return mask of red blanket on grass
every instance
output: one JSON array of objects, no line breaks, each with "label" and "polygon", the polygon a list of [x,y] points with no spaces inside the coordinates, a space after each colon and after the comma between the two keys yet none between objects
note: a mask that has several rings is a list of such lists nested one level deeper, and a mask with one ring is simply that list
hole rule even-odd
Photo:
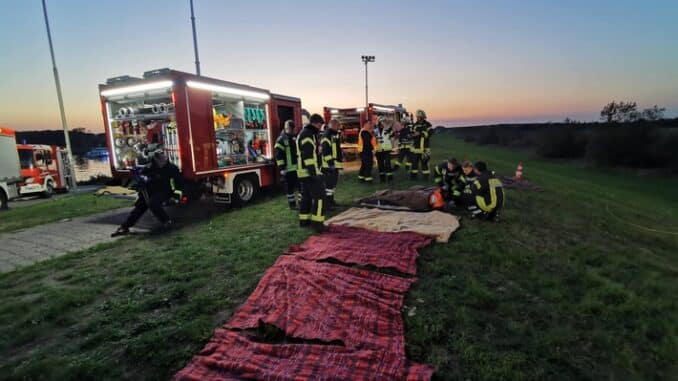
[{"label": "red blanket on grass", "polygon": [[173,377],[176,381],[259,380],[295,381],[300,380],[406,380],[410,381],[429,380],[433,372],[432,367],[408,362],[403,356],[385,352],[364,350],[354,350],[332,345],[290,344],[271,344],[255,342],[244,334],[227,330],[218,329],[210,341],[197,356],[193,357],[190,363]]},{"label": "red blanket on grass", "polygon": [[308,261],[289,256],[281,256],[264,275],[255,290],[227,324],[226,328],[245,329],[258,327],[260,321],[280,328],[287,336],[305,339],[315,339],[327,342],[341,341],[347,348],[378,350],[405,356],[403,323],[401,313],[404,295],[415,280],[331,264]]},{"label": "red blanket on grass", "polygon": [[416,259],[418,255],[418,249],[426,246],[432,242],[432,238],[411,232],[388,233],[338,225],[331,225],[328,232],[309,237],[303,244],[291,246],[286,253],[309,260],[319,260],[332,258],[344,263],[364,265],[371,265],[381,268],[391,268],[407,274],[416,275]]}]

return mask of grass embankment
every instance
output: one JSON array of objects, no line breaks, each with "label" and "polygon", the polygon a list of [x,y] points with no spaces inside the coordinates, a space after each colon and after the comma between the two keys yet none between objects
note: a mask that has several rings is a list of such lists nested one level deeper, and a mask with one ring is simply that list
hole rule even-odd
[{"label": "grass embankment", "polygon": [[[546,189],[540,193],[508,190],[507,206],[499,225],[466,219],[449,244],[437,244],[422,251],[417,282],[407,296],[405,316],[408,355],[412,360],[434,363],[438,368],[437,379],[666,379],[678,374],[678,308],[676,304],[678,265],[678,237],[637,229],[611,216],[608,211],[642,225],[678,231],[678,203],[674,196],[678,180],[647,178],[580,168],[570,164],[530,161],[513,152],[461,143],[446,134],[434,138],[436,163],[453,151],[458,157],[483,158],[501,173],[512,173],[519,158],[525,160],[526,176]],[[186,363],[253,290],[260,277],[288,245],[303,241],[310,232],[298,229],[296,216],[287,209],[284,196],[275,196],[243,209],[230,211],[166,236],[135,237],[38,264],[0,277],[0,379],[167,379]],[[340,179],[338,199],[342,204],[380,187],[357,184],[355,172]]]},{"label": "grass embankment", "polygon": [[12,231],[62,220],[67,218],[71,218],[93,214],[112,209],[132,205],[131,201],[127,200],[115,199],[111,197],[95,197],[90,193],[67,195],[47,200],[28,206],[14,207],[10,204],[10,210],[1,212],[0,215],[0,233]]}]

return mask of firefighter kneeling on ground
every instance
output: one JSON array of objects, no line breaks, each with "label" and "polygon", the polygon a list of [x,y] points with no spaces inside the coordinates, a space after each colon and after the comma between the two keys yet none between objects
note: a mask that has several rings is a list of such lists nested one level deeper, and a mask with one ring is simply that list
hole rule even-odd
[{"label": "firefighter kneeling on ground", "polygon": [[499,222],[499,210],[503,207],[504,201],[504,197],[503,186],[501,182],[494,174],[494,172],[488,170],[485,162],[479,161],[474,166],[474,171],[478,178],[464,191],[463,198],[470,212],[472,218],[483,218],[492,221]]},{"label": "firefighter kneeling on ground", "polygon": [[322,170],[324,180],[326,201],[329,208],[335,207],[337,205],[334,198],[335,191],[338,181],[339,175],[339,171],[343,169],[343,163],[341,147],[341,139],[340,124],[338,120],[332,119],[324,133],[321,140]]},{"label": "firefighter kneeling on ground", "polygon": [[372,172],[374,157],[374,151],[378,148],[377,145],[376,139],[373,133],[373,124],[369,121],[364,124],[364,125],[359,134],[357,146],[357,150],[360,155],[361,165],[358,177],[359,181],[369,183],[373,181]]},{"label": "firefighter kneeling on ground", "polygon": [[125,221],[111,236],[116,236],[128,234],[130,229],[149,208],[152,213],[162,224],[165,229],[170,228],[173,224],[173,222],[163,208],[163,204],[169,201],[172,197],[176,197],[183,202],[182,198],[183,194],[180,189],[182,182],[182,178],[179,170],[177,166],[170,162],[161,147],[150,150],[149,154],[152,158],[150,163],[141,169],[137,179],[139,195],[132,211]]},{"label": "firefighter kneeling on ground", "polygon": [[461,167],[456,159],[457,158],[449,158],[448,160],[439,164],[434,170],[434,179],[436,184],[442,189],[445,199],[451,200],[450,206],[453,206],[459,202],[462,192],[459,185],[459,179],[462,172]]},{"label": "firefighter kneeling on ground", "polygon": [[299,223],[301,227],[311,226],[319,231],[325,230],[323,224],[325,219],[323,202],[324,196],[324,187],[323,178],[320,169],[320,163],[318,153],[318,134],[324,122],[323,118],[317,114],[313,114],[310,118],[310,123],[306,125],[297,138],[298,168],[297,172],[301,185],[301,199],[299,211]]},{"label": "firefighter kneeling on ground", "polygon": [[297,197],[299,186],[299,182],[297,174],[297,154],[296,135],[294,134],[295,126],[293,120],[287,120],[284,125],[284,131],[277,140],[275,144],[275,155],[276,163],[280,171],[281,175],[285,176],[287,193],[287,198],[290,209],[297,209]]},{"label": "firefighter kneeling on ground", "polygon": [[382,116],[379,119],[378,127],[375,133],[378,147],[376,151],[377,164],[380,180],[380,182],[392,182],[393,178],[391,163],[392,139],[394,135],[393,126],[392,128],[393,121]]}]

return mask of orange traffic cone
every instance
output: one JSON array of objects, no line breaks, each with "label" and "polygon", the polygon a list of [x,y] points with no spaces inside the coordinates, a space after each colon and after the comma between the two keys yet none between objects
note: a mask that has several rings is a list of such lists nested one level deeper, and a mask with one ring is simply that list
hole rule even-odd
[{"label": "orange traffic cone", "polygon": [[523,178],[523,164],[521,160],[518,164],[517,168],[515,173],[514,180],[522,180]]}]

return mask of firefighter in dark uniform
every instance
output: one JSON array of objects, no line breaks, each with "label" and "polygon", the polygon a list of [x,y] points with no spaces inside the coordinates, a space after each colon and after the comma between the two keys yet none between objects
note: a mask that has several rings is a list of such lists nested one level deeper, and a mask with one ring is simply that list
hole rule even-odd
[{"label": "firefighter in dark uniform", "polygon": [[416,179],[419,173],[419,167],[421,163],[421,172],[424,177],[428,177],[430,173],[428,163],[430,159],[429,137],[432,132],[432,126],[426,119],[426,113],[422,110],[416,110],[416,121],[413,127],[413,136],[414,140],[412,148],[410,150],[411,154],[410,155],[412,166],[410,173],[412,179]]},{"label": "firefighter in dark uniform", "polygon": [[298,192],[299,188],[299,182],[297,174],[297,161],[298,157],[297,153],[296,136],[294,132],[295,128],[295,123],[291,120],[287,120],[284,125],[284,129],[282,133],[275,143],[275,157],[277,166],[280,170],[280,174],[285,177],[286,182],[287,198],[290,209],[296,209],[297,205]]},{"label": "firefighter in dark uniform", "polygon": [[503,186],[501,182],[494,174],[494,172],[488,170],[485,162],[477,162],[474,166],[474,172],[478,177],[464,193],[464,197],[473,218],[481,218],[493,221],[498,222],[499,218],[499,210],[503,207],[504,201],[504,197]]},{"label": "firefighter in dark uniform", "polygon": [[470,185],[477,179],[477,175],[475,173],[473,165],[470,161],[466,160],[462,163],[462,171],[458,179],[458,186],[459,190],[463,192],[466,189],[470,188]]},{"label": "firefighter in dark uniform", "polygon": [[386,181],[392,182],[393,178],[391,163],[392,140],[394,133],[392,126],[392,121],[387,119],[382,116],[379,119],[378,131],[376,131],[377,147],[376,156],[379,176],[382,183]]},{"label": "firefighter in dark uniform", "polygon": [[361,165],[358,177],[359,181],[368,183],[373,181],[372,172],[374,157],[374,152],[377,148],[377,144],[376,139],[373,133],[373,128],[372,123],[368,121],[360,131],[358,139],[357,148],[361,161]]},{"label": "firefighter in dark uniform", "polygon": [[412,163],[408,160],[410,156],[410,150],[412,147],[413,142],[412,137],[412,124],[410,118],[406,116],[403,119],[403,126],[398,133],[398,152],[397,159],[393,163],[393,169],[398,170],[402,165],[409,169]]},{"label": "firefighter in dark uniform", "polygon": [[434,170],[434,178],[436,185],[442,188],[445,199],[456,201],[461,197],[461,191],[458,186],[459,184],[459,178],[462,173],[461,167],[455,158],[449,158],[448,160],[439,164]]},{"label": "firefighter in dark uniform", "polygon": [[125,235],[129,233],[129,229],[135,224],[149,208],[152,213],[162,224],[164,228],[170,228],[173,224],[173,222],[163,208],[164,204],[174,197],[181,201],[183,195],[181,188],[183,180],[180,172],[177,166],[170,162],[161,147],[157,147],[148,153],[151,157],[151,162],[141,169],[137,179],[139,195],[133,209],[125,221],[111,236]]},{"label": "firefighter in dark uniform", "polygon": [[318,154],[318,134],[324,122],[323,118],[317,114],[313,114],[310,118],[310,123],[304,127],[297,139],[298,166],[297,173],[301,186],[301,198],[299,212],[299,218],[300,226],[311,226],[319,230],[324,230],[324,187],[322,174],[320,170],[320,157]]},{"label": "firefighter in dark uniform", "polygon": [[339,171],[343,169],[343,163],[341,145],[341,137],[340,124],[338,120],[332,119],[329,123],[328,127],[324,133],[321,140],[322,170],[325,186],[325,198],[328,207],[332,207],[336,206],[334,196],[339,176]]}]

